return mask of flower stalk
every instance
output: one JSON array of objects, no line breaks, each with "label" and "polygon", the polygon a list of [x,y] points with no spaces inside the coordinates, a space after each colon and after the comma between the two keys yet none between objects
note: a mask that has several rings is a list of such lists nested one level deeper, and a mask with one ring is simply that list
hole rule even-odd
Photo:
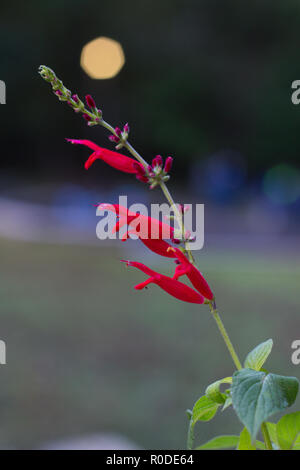
[{"label": "flower stalk", "polygon": [[238,371],[242,369],[242,365],[239,359],[227,332],[219,314],[216,308],[216,305],[214,301],[213,302],[209,302],[209,305],[211,313],[216,322],[221,335],[225,343],[234,363]]},{"label": "flower stalk", "polygon": [[[104,120],[102,112],[97,106],[91,94],[85,97],[86,104],[75,94],[68,90],[49,67],[40,66],[39,72],[43,79],[51,84],[54,93],[60,101],[64,101],[77,113],[81,113],[88,126],[100,125],[110,132],[109,140],[117,145],[114,147],[118,150],[125,147],[134,159],[98,146],[91,141],[83,140],[67,139],[73,143],[86,145],[94,151],[84,165],[87,170],[97,159],[102,160],[119,171],[135,174],[137,179],[150,185],[150,189],[159,186],[172,209],[180,231],[180,241],[175,236],[175,231],[171,227],[171,240],[175,243],[183,241],[185,247],[180,250],[174,248],[160,235],[166,225],[147,217],[133,213],[129,214],[127,210],[121,206],[114,205],[100,204],[99,208],[116,211],[118,219],[113,232],[118,232],[125,223],[131,229],[125,235],[124,242],[131,233],[135,233],[142,242],[151,250],[159,255],[171,258],[175,258],[178,265],[172,278],[156,272],[141,263],[133,261],[123,261],[129,266],[135,267],[149,276],[147,280],[135,286],[137,290],[142,289],[153,282],[173,297],[186,302],[209,305],[210,311],[215,321],[236,368],[239,372],[243,367],[226,330],[216,306],[215,297],[206,281],[196,266],[189,243],[190,237],[185,230],[183,218],[184,211],[175,202],[166,184],[168,180],[173,161],[172,157],[167,157],[164,164],[162,157],[158,154],[152,161],[151,166],[128,141],[130,129],[127,122],[122,129],[118,127],[114,127]],[[137,232],[137,220],[146,229],[156,226],[159,236],[154,239]],[[267,450],[273,450],[271,439],[266,425],[263,421],[261,425],[261,430]],[[177,280],[185,274],[196,289],[192,288]]]}]

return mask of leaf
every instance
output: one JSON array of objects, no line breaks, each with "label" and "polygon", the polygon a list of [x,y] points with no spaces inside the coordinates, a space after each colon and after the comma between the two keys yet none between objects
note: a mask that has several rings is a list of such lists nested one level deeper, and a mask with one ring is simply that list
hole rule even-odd
[{"label": "leaf", "polygon": [[220,392],[220,388],[221,384],[227,383],[231,384],[232,382],[232,377],[226,377],[215,382],[208,386],[205,392],[206,396],[212,400],[213,401],[219,404],[223,404],[226,402],[226,398],[227,398],[225,394]]},{"label": "leaf", "polygon": [[276,424],[271,422],[266,422],[267,429],[269,433],[272,443],[273,443],[278,447],[279,447],[278,438],[277,440],[277,435]]},{"label": "leaf", "polygon": [[277,424],[276,428],[277,432],[278,444],[282,450],[291,450],[296,442],[297,438],[300,437],[300,412],[296,412],[294,413],[288,414],[282,417]]},{"label": "leaf", "polygon": [[223,412],[224,411],[230,406],[232,405],[232,399],[230,395],[226,400],[223,406],[221,411]]},{"label": "leaf", "polygon": [[257,371],[261,370],[262,367],[271,352],[273,345],[273,340],[269,339],[256,347],[248,354],[245,360],[244,367],[247,368],[253,369]]},{"label": "leaf", "polygon": [[222,449],[235,448],[239,440],[239,436],[231,435],[223,435],[214,438],[210,440],[204,444],[196,448],[195,450],[215,450]]},{"label": "leaf", "polygon": [[234,373],[231,394],[234,408],[239,418],[250,433],[253,442],[261,425],[267,418],[275,413],[284,409],[293,404],[297,395],[299,385],[298,380],[294,377],[287,377],[256,371],[249,369],[243,369]]},{"label": "leaf", "polygon": [[194,406],[191,414],[188,432],[187,445],[187,449],[192,449],[194,441],[194,428],[195,424],[199,421],[208,421],[212,419],[216,413],[219,405],[204,395],[198,399]]},{"label": "leaf", "polygon": [[241,432],[240,434],[237,450],[256,450],[256,448],[251,442],[251,437],[246,427]]},{"label": "leaf", "polygon": [[293,444],[292,450],[300,450],[300,436],[298,436],[298,437],[295,441],[294,446]]},{"label": "leaf", "polygon": [[254,450],[258,449],[261,450],[265,450],[265,444],[262,442],[258,440],[255,441],[255,445],[253,445],[251,441],[251,437],[247,429],[248,428],[244,428],[240,434],[239,439],[237,450]]},{"label": "leaf", "polygon": [[192,417],[194,424],[199,420],[203,421],[207,421],[211,420],[214,416],[218,408],[218,405],[206,396],[203,396],[198,399],[193,408]]},{"label": "leaf", "polygon": [[256,440],[255,444],[257,449],[262,450],[266,450],[266,448],[264,442],[262,442],[258,440]]}]

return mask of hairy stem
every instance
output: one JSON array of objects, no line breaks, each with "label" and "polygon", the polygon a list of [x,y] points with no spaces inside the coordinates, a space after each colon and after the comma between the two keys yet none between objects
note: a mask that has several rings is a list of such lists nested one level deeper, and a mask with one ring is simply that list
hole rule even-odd
[{"label": "hairy stem", "polygon": [[[178,209],[177,205],[176,205],[172,196],[168,189],[166,184],[162,181],[161,180],[160,185],[160,186],[164,194],[170,205],[173,209],[177,220],[178,222],[181,233],[184,234],[185,231],[183,222],[182,217],[182,215]],[[186,239],[185,244],[185,248],[189,257],[189,259],[194,265],[194,260],[190,247],[189,243]]]},{"label": "hairy stem", "polygon": [[234,363],[238,370],[242,369],[242,366],[240,361],[235,350],[227,332],[219,314],[216,308],[214,303],[210,302],[209,304],[211,313],[217,324],[218,328],[225,343]]},{"label": "hairy stem", "polygon": [[[219,330],[222,336],[230,354],[234,363],[238,370],[242,370],[242,365],[239,359],[227,332],[214,303],[211,302],[209,303],[211,312],[217,324]],[[261,429],[262,434],[265,444],[267,450],[273,450],[273,449],[269,433],[266,424],[262,422]]]}]

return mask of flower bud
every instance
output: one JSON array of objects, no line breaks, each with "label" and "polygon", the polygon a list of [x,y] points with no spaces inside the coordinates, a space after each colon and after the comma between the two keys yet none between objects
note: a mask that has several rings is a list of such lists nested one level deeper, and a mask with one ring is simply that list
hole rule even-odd
[{"label": "flower bud", "polygon": [[91,95],[86,95],[86,102],[89,107],[90,109],[91,107],[91,109],[96,107],[95,101],[94,100]]},{"label": "flower bud", "polygon": [[136,178],[140,181],[146,183],[148,183],[148,179],[145,175],[137,174],[136,173]]},{"label": "flower bud", "polygon": [[119,138],[118,137],[114,135],[111,135],[108,137],[111,142],[117,143],[119,142]]},{"label": "flower bud", "polygon": [[72,97],[73,101],[78,104],[79,102],[79,98],[77,94],[73,94]]},{"label": "flower bud", "polygon": [[173,162],[173,158],[171,157],[167,157],[166,161],[165,162],[164,171],[165,173],[169,173],[172,167]]},{"label": "flower bud", "polygon": [[158,167],[160,166],[158,157],[157,155],[154,159],[153,157],[152,164],[152,169],[156,168],[154,167]]},{"label": "flower bud", "polygon": [[91,121],[91,117],[87,114],[85,113],[84,112],[83,117],[87,122],[90,122]]},{"label": "flower bud", "polygon": [[162,155],[157,155],[156,157],[157,165],[161,167],[163,164],[163,160],[161,156]]}]

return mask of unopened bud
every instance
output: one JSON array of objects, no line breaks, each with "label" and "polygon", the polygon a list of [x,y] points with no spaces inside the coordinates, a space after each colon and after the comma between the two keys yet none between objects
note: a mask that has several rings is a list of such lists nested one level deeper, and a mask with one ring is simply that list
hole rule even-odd
[{"label": "unopened bud", "polygon": [[159,156],[155,156],[157,157],[153,158],[152,163],[152,169],[154,169],[156,167],[160,167],[162,163],[162,158],[160,157],[161,158],[161,162],[159,158],[158,158]]},{"label": "unopened bud", "polygon": [[90,122],[91,121],[91,117],[87,114],[85,113],[84,112],[83,117],[87,122]]},{"label": "unopened bud", "polygon": [[156,157],[157,165],[161,167],[163,164],[163,160],[161,155],[157,155]]},{"label": "unopened bud", "polygon": [[119,138],[118,137],[114,135],[111,135],[108,137],[111,142],[117,143],[119,142]]},{"label": "unopened bud", "polygon": [[78,104],[79,102],[79,98],[77,94],[73,94],[72,97],[73,101]]},{"label": "unopened bud", "polygon": [[92,96],[90,95],[86,95],[86,102],[89,107],[90,109],[91,107],[91,109],[96,107],[95,101],[94,100]]},{"label": "unopened bud", "polygon": [[140,174],[136,174],[136,177],[139,181],[147,183],[148,182],[148,178],[144,175]]},{"label": "unopened bud", "polygon": [[173,162],[173,158],[171,157],[167,157],[166,161],[165,162],[164,171],[165,173],[169,173],[172,167]]}]

